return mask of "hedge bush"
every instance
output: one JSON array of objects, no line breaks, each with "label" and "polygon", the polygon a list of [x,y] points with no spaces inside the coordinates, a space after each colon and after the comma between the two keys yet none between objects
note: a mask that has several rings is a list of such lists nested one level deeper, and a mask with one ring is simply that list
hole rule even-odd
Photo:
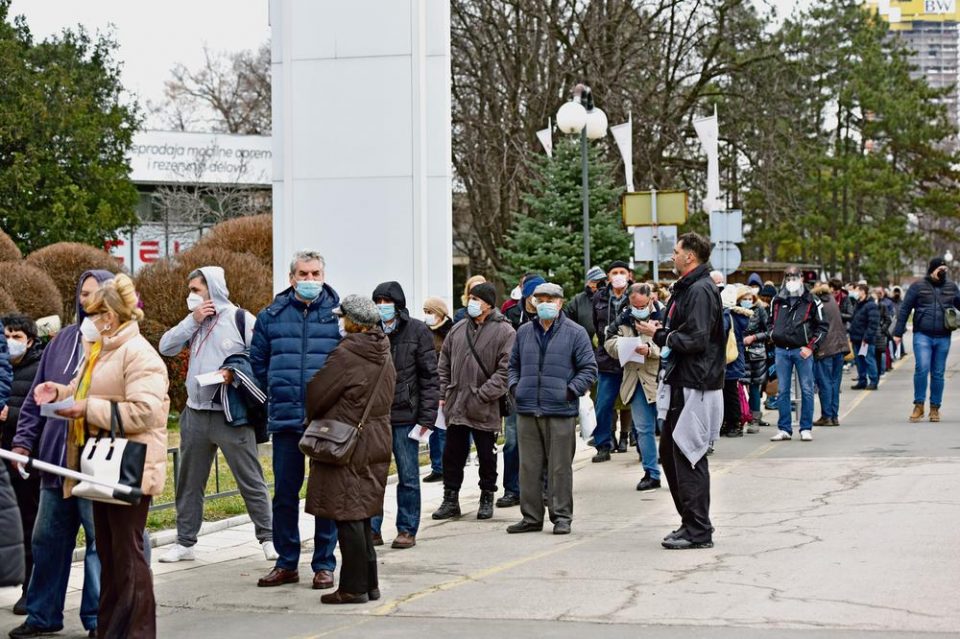
[{"label": "hedge bush", "polygon": [[41,317],[52,315],[59,315],[63,309],[63,301],[55,283],[47,273],[35,266],[21,260],[0,262],[0,286],[12,299],[19,312],[26,314],[35,320]]},{"label": "hedge bush", "polygon": [[11,261],[17,261],[22,258],[22,254],[19,248],[9,235],[2,231],[0,231],[0,262]]},{"label": "hedge bush", "polygon": [[3,289],[0,287],[0,314],[4,314],[17,313],[18,311],[13,297]]},{"label": "hedge bush", "polygon": [[272,245],[272,215],[268,214],[247,216],[231,219],[216,225],[205,235],[197,245],[198,248],[217,248],[239,253],[250,254],[268,268],[272,268],[273,260]]},{"label": "hedge bush", "polygon": [[105,270],[116,273],[121,270],[117,260],[104,251],[89,245],[71,242],[60,242],[45,247],[33,252],[26,258],[26,262],[35,266],[46,272],[55,283],[63,301],[63,309],[60,314],[65,324],[71,319],[75,309],[76,290],[79,278],[85,271],[95,269]]}]

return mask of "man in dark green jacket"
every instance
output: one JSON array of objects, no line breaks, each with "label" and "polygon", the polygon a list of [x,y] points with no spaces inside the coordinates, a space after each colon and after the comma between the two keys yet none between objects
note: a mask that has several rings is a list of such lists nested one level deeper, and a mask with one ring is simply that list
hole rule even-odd
[{"label": "man in dark green jacket", "polygon": [[584,290],[573,297],[563,308],[564,314],[586,330],[591,340],[595,337],[595,330],[593,314],[593,296],[606,279],[606,275],[600,267],[594,265],[587,274]]}]

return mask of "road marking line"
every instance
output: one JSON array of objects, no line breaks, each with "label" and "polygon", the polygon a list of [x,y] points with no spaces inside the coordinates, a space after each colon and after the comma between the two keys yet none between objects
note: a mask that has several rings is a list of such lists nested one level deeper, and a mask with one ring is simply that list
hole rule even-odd
[{"label": "road marking line", "polygon": [[373,620],[371,617],[365,617],[356,621],[329,629],[318,634],[309,635],[293,638],[296,639],[320,639],[318,638],[329,636],[335,633],[346,630],[355,628],[366,624]]}]

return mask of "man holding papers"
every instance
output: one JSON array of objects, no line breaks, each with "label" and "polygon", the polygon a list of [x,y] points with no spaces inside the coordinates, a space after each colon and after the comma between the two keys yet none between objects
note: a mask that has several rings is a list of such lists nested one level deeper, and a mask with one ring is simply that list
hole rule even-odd
[{"label": "man holding papers", "polygon": [[856,353],[856,363],[858,375],[858,381],[851,389],[856,390],[876,390],[879,380],[879,374],[875,354],[877,334],[880,323],[880,312],[877,302],[870,296],[869,287],[865,284],[858,284],[850,294],[856,305],[849,329],[850,341]]},{"label": "man holding papers", "polygon": [[218,392],[222,383],[234,383],[232,372],[222,368],[225,359],[231,355],[245,351],[253,333],[255,318],[230,302],[223,268],[209,265],[195,271],[188,276],[189,295],[186,302],[189,313],[179,324],[166,332],[160,340],[159,349],[162,355],[172,358],[188,347],[190,358],[186,382],[188,394],[187,404],[180,415],[180,459],[176,501],[178,538],[176,544],[160,558],[161,563],[195,560],[194,548],[203,517],[204,491],[217,448],[222,451],[236,479],[266,559],[273,560],[277,558],[273,543],[272,516],[269,494],[260,463],[253,428],[228,425]]},{"label": "man holding papers", "polygon": [[660,348],[653,341],[652,336],[640,334],[636,326],[643,321],[663,321],[659,311],[652,299],[652,291],[648,284],[632,284],[628,290],[628,304],[618,317],[616,326],[617,332],[606,340],[604,346],[611,357],[618,358],[623,368],[623,377],[620,389],[620,397],[624,404],[631,407],[634,436],[645,474],[637,486],[638,491],[654,490],[661,487],[655,432],[657,416],[656,404],[658,375],[660,363]]}]

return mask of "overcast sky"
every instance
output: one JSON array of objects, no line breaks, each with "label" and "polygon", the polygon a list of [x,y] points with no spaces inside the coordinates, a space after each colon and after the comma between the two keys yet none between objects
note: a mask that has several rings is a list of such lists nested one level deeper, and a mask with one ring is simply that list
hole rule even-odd
[{"label": "overcast sky", "polygon": [[[231,51],[256,48],[270,37],[268,21],[268,0],[166,0],[162,2],[135,0],[12,0],[11,15],[24,14],[31,30],[39,40],[59,32],[64,28],[81,24],[91,31],[112,29],[120,45],[118,57],[122,62],[122,77],[124,85],[145,107],[147,101],[162,101],[164,81],[168,79],[170,70],[176,63],[185,63],[190,69],[201,65],[204,45],[213,50]],[[756,0],[776,5],[781,15],[788,15],[796,4],[807,5],[812,0]]]}]

